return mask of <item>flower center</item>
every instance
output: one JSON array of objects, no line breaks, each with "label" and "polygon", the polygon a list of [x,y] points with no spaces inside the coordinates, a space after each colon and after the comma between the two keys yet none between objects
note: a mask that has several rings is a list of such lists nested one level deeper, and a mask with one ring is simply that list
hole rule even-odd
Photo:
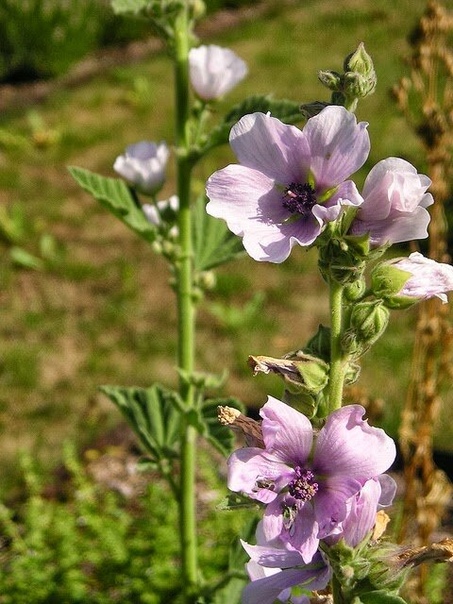
[{"label": "flower center", "polygon": [[294,478],[288,485],[288,490],[291,496],[304,502],[312,499],[317,492],[319,487],[318,483],[314,481],[314,474],[309,470],[296,465]]},{"label": "flower center", "polygon": [[298,214],[305,218],[310,214],[313,207],[317,202],[314,189],[309,183],[291,183],[286,189],[283,195],[282,203],[283,207],[293,214]]}]

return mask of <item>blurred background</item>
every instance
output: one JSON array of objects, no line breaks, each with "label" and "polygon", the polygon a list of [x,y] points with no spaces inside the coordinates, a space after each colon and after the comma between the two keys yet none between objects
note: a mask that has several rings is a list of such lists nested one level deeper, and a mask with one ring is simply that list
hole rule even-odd
[{"label": "blurred background", "polygon": [[[136,517],[91,484],[98,460],[115,465],[120,450],[124,462],[133,440],[116,409],[97,389],[102,384],[148,387],[153,382],[176,385],[175,356],[176,336],[173,294],[165,261],[78,187],[66,169],[72,165],[113,177],[113,162],[127,145],[143,139],[172,142],[173,108],[171,63],[144,21],[115,17],[106,0],[0,0],[0,386],[0,495],[9,506],[2,508],[5,538],[0,538],[0,560],[10,561],[15,513],[31,525],[41,515],[41,542],[46,543],[43,507],[30,510],[30,493],[42,502],[49,499],[71,507],[55,508],[48,522],[62,530],[72,508],[74,531],[79,517],[94,519],[102,507],[113,524],[99,528],[99,539],[134,525]],[[357,119],[370,122],[371,154],[357,180],[360,185],[372,165],[388,156],[403,157],[426,172],[426,153],[390,91],[408,73],[409,37],[426,6],[425,0],[374,0],[234,1],[208,0],[208,15],[197,31],[202,42],[230,47],[249,64],[249,76],[216,107],[220,117],[235,103],[252,94],[269,94],[303,103],[330,98],[317,79],[319,69],[342,71],[343,59],[363,41],[374,61],[379,83],[375,94],[359,104]],[[246,257],[220,269],[215,288],[204,299],[199,311],[198,369],[229,374],[223,392],[241,399],[249,408],[261,407],[268,394],[280,395],[282,383],[270,376],[252,377],[247,361],[248,354],[278,356],[303,346],[321,323],[328,323],[325,285],[317,274],[315,252],[295,249],[283,265],[259,264]],[[36,596],[30,601],[25,585],[31,566],[23,566],[23,580],[5,581],[0,602],[158,602],[171,596],[168,567],[145,575],[151,582],[146,588],[125,579],[118,587],[120,568],[131,576],[143,577],[142,569],[130,570],[134,555],[116,534],[118,558],[100,579],[99,562],[90,562],[84,576],[66,575],[67,591],[62,592],[64,581],[56,578],[55,561],[36,563]],[[416,311],[394,312],[387,333],[363,359],[361,380],[351,395],[357,402],[373,403],[377,422],[396,437],[409,379]],[[453,450],[453,392],[445,388],[443,404],[435,420],[435,449],[447,457]],[[154,537],[133,544],[158,560],[158,547],[175,548],[170,536],[155,536],[162,519],[175,513],[161,505],[161,492],[145,499],[155,514]],[[235,159],[227,147],[216,150],[196,168],[196,189],[202,193],[207,176]],[[143,490],[142,477],[132,473],[117,490],[122,498]],[[74,482],[90,503],[82,514],[66,489]],[[204,477],[206,501],[216,497],[208,467]],[[161,199],[174,194],[172,163]],[[74,571],[78,563],[69,561],[66,566]],[[219,544],[219,566],[225,553]],[[206,529],[207,543],[215,537]],[[111,485],[113,469],[105,483]]]}]

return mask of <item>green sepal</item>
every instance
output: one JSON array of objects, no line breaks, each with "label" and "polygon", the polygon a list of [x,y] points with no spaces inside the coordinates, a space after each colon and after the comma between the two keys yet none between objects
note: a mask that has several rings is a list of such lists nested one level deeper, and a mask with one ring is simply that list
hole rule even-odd
[{"label": "green sepal", "polygon": [[193,220],[192,224],[193,240],[194,264],[196,270],[200,272],[212,269],[245,254],[241,239],[232,233],[227,227],[225,222],[209,215],[206,211],[206,197],[203,195],[198,198],[195,203],[193,209]]},{"label": "green sepal", "polygon": [[330,361],[331,341],[331,329],[321,324],[319,324],[317,333],[308,341],[306,346],[303,350],[307,353],[324,360],[324,361],[328,362]]},{"label": "green sepal", "polygon": [[408,280],[412,277],[412,273],[398,268],[391,263],[384,262],[377,265],[373,270],[371,274],[371,287],[375,296],[384,299],[386,306],[393,309],[406,309],[418,302],[417,298],[399,295],[400,292]]},{"label": "green sepal", "polygon": [[111,385],[100,386],[100,390],[118,407],[129,423],[138,437],[142,446],[149,456],[151,461],[156,463],[165,459],[176,459],[179,454],[179,442],[181,417],[179,397],[177,393],[156,384],[148,388],[111,386]]},{"label": "green sepal", "polygon": [[300,104],[289,100],[281,99],[274,99],[268,95],[254,95],[247,98],[239,104],[234,106],[221,123],[214,128],[201,146],[200,153],[203,154],[210,149],[216,146],[228,143],[230,131],[234,124],[240,120],[244,115],[256,112],[268,113],[285,123],[291,124],[295,124],[304,120],[304,116],[300,109]]},{"label": "green sepal", "polygon": [[106,208],[137,234],[149,242],[153,242],[156,237],[156,229],[147,219],[143,211],[138,206],[129,188],[123,180],[101,176],[83,168],[75,167],[68,167],[69,171],[78,184],[86,191],[88,192]]},{"label": "green sepal", "polygon": [[312,419],[316,414],[318,407],[318,397],[313,396],[309,394],[302,392],[295,393],[290,391],[289,389],[285,389],[282,397],[282,401],[286,403],[307,417],[307,418]]}]

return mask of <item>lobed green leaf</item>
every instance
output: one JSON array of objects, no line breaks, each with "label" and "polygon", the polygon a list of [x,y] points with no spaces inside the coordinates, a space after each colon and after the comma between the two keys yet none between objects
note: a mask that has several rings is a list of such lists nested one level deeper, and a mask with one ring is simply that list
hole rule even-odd
[{"label": "lobed green leaf", "polygon": [[241,240],[228,229],[224,221],[210,216],[206,211],[206,197],[200,196],[194,205],[193,214],[193,237],[194,259],[195,269],[199,271],[206,271],[221,265],[235,258],[244,254],[244,250]]},{"label": "lobed green leaf", "polygon": [[105,385],[99,389],[117,406],[128,421],[139,438],[142,445],[149,454],[152,461],[177,458],[179,451],[180,419],[181,415],[178,403],[178,394],[157,384],[149,388],[125,387]]},{"label": "lobed green leaf", "polygon": [[131,229],[143,238],[149,242],[155,241],[156,233],[154,226],[147,219],[143,211],[137,204],[129,188],[123,180],[101,176],[83,168],[75,167],[69,167],[69,171],[78,184]]}]

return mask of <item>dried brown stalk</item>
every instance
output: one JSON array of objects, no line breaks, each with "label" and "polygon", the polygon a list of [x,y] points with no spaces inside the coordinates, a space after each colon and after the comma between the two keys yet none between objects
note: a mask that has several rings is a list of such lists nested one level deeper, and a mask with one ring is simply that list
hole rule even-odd
[{"label": "dried brown stalk", "polygon": [[[405,488],[403,520],[399,537],[401,542],[409,537],[418,547],[426,547],[430,541],[432,534],[438,527],[452,493],[452,486],[445,474],[435,466],[433,459],[433,426],[441,405],[441,390],[447,379],[453,377],[452,362],[453,329],[450,318],[448,305],[442,305],[439,300],[433,299],[420,304],[415,334],[410,382],[402,415],[400,442],[404,465]],[[445,206],[451,194],[453,134],[453,14],[435,0],[430,0],[411,41],[412,51],[410,78],[404,78],[394,90],[396,100],[425,147],[428,174],[432,181],[431,191],[436,202],[432,207],[428,256],[438,261],[448,262],[448,230],[445,212]],[[426,568],[421,567],[412,596],[414,604],[426,602],[424,588]]]}]

